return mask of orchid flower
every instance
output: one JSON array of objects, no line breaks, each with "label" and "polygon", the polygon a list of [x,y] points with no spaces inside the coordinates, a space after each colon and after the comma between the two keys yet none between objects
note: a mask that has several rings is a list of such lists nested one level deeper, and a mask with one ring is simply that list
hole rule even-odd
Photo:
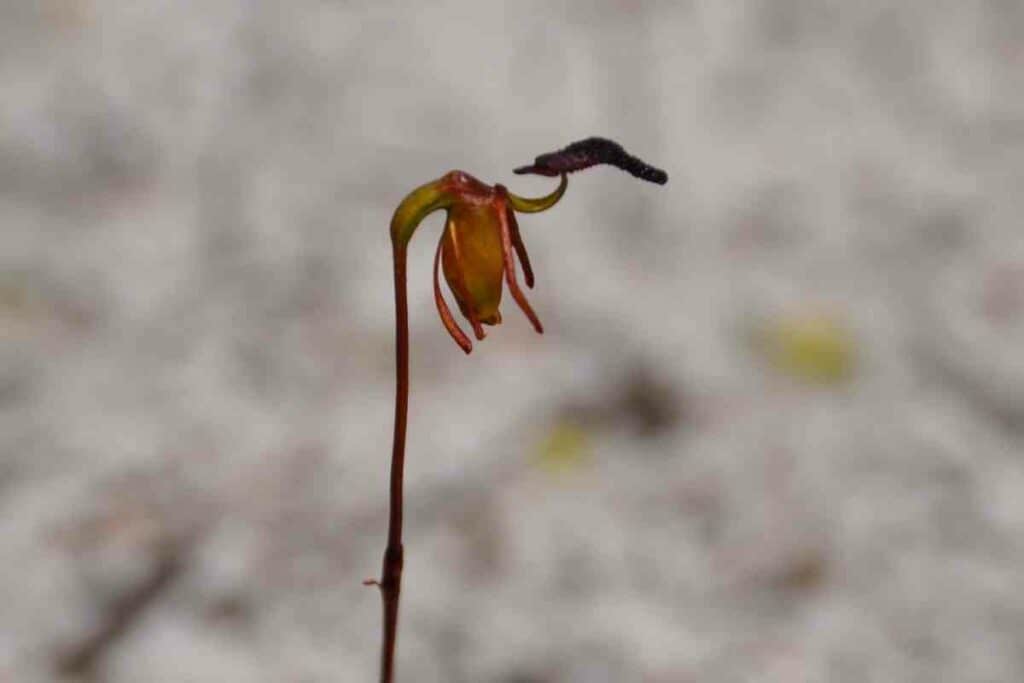
[{"label": "orchid flower", "polygon": [[382,683],[391,683],[393,678],[399,599],[403,562],[402,528],[403,512],[403,481],[409,386],[409,343],[406,269],[407,245],[425,216],[442,209],[447,210],[447,219],[435,253],[433,271],[435,302],[445,329],[468,355],[473,344],[455,320],[442,295],[439,276],[441,269],[457,304],[479,341],[485,338],[484,325],[497,325],[503,320],[499,308],[504,285],[539,334],[544,329],[517,281],[515,261],[518,257],[527,288],[533,288],[534,276],[515,214],[540,212],[551,208],[561,199],[568,185],[567,174],[599,164],[612,164],[644,180],[660,184],[667,182],[667,174],[626,153],[620,145],[602,138],[587,138],[551,154],[538,156],[532,165],[518,168],[514,172],[561,178],[558,187],[548,195],[533,199],[516,196],[501,184],[490,186],[462,171],[454,170],[410,192],[395,210],[390,227],[393,255],[396,310],[396,400],[390,487],[388,538],[380,579],[365,582],[381,589],[384,614],[380,672]]},{"label": "orchid flower", "polygon": [[514,212],[533,213],[543,211],[555,205],[563,195],[567,186],[567,177],[562,173],[560,185],[551,194],[535,199],[519,197],[500,184],[490,186],[462,171],[454,170],[410,193],[396,211],[392,227],[392,238],[399,242],[407,241],[415,223],[429,212],[443,208],[447,209],[447,218],[434,258],[434,298],[443,324],[456,343],[468,354],[473,344],[455,320],[442,295],[439,274],[441,269],[462,314],[468,321],[477,339],[482,340],[486,335],[482,325],[498,325],[502,320],[499,306],[505,281],[511,295],[539,334],[544,329],[517,281],[515,261],[517,256],[528,288],[533,288],[534,276]]}]

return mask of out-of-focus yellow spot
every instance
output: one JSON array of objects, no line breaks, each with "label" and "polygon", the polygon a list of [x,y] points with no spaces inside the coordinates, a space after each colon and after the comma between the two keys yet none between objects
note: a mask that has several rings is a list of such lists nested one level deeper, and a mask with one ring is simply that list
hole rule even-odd
[{"label": "out-of-focus yellow spot", "polygon": [[534,462],[538,467],[553,476],[561,476],[572,473],[589,464],[590,460],[590,451],[588,447],[586,433],[578,426],[570,422],[559,422],[554,426],[541,442],[535,455]]},{"label": "out-of-focus yellow spot", "polygon": [[766,322],[756,336],[756,344],[769,363],[776,371],[801,380],[825,384],[836,384],[849,380],[853,373],[855,358],[855,342],[851,331],[834,317],[819,313],[804,313],[777,317]]}]

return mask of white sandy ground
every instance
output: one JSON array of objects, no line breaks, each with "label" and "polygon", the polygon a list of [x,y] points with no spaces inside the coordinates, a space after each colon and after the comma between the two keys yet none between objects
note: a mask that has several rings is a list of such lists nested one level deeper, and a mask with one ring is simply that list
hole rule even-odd
[{"label": "white sandy ground", "polygon": [[[99,631],[113,604],[152,574],[162,548],[181,555],[181,570],[97,662],[96,679],[118,683],[375,681],[380,600],[359,582],[379,571],[393,394],[391,275],[386,227],[392,208],[410,188],[455,167],[529,195],[548,191],[551,181],[514,177],[510,169],[584,135],[607,134],[670,173],[667,188],[641,184],[609,168],[575,176],[556,210],[520,220],[539,282],[531,298],[548,331],[537,337],[509,300],[502,325],[466,359],[443,332],[430,299],[429,270],[440,219],[427,220],[412,246],[413,393],[410,426],[406,579],[399,656],[402,681],[518,683],[632,681],[1006,682],[1024,680],[1024,4],[1017,2],[750,1],[437,3],[50,0],[0,3],[0,683],[51,682],[59,655]],[[771,371],[751,349],[750,326],[789,311],[826,311],[850,328],[857,356],[850,383],[814,387]],[[542,442],[562,424],[584,433],[576,458],[559,474],[536,464]],[[667,403],[669,417],[644,430],[645,404],[623,398],[635,386]]]}]

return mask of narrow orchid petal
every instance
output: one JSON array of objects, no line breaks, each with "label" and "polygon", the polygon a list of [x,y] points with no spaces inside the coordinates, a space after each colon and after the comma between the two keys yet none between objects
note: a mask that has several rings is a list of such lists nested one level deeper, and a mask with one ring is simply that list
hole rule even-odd
[{"label": "narrow orchid petal", "polygon": [[534,284],[534,276],[528,255],[519,229],[518,222],[512,209],[506,206],[507,219],[509,224],[512,242],[523,270],[525,282],[528,288],[533,288]]},{"label": "narrow orchid petal", "polygon": [[[514,210],[523,213],[533,213],[543,211],[549,209],[557,203],[563,195],[567,187],[568,178],[563,172],[559,186],[551,194],[537,198],[526,198],[520,197],[506,190],[509,202]],[[504,186],[496,185],[496,189]]]},{"label": "narrow orchid petal", "polygon": [[451,313],[443,297],[440,286],[439,279],[439,264],[441,252],[441,241],[439,241],[435,256],[433,270],[434,297],[440,316],[445,327],[458,345],[462,348],[465,353],[469,354],[472,349],[472,344],[468,337],[459,327]]},{"label": "narrow orchid petal", "polygon": [[[509,212],[503,197],[499,202],[498,212],[500,220],[503,257],[506,280],[510,293],[531,322],[538,333],[543,334],[543,327],[519,286],[516,279],[510,223],[508,219]],[[500,187],[499,192],[505,189]]]},{"label": "narrow orchid petal", "polygon": [[[464,270],[464,265],[460,251],[460,244],[456,237],[457,233],[451,224],[446,226],[442,244],[445,239],[450,239],[451,248],[449,252],[452,263],[446,266],[455,282],[451,283],[461,294],[457,294],[457,299],[461,302],[468,300],[466,294],[468,290]],[[460,304],[460,308],[470,323],[478,340],[482,340],[487,336],[473,306]]]}]

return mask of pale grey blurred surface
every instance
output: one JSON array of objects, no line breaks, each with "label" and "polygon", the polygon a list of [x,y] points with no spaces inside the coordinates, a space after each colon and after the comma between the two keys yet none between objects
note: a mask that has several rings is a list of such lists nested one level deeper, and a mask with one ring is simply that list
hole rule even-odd
[{"label": "pale grey blurred surface", "polygon": [[[530,297],[548,332],[537,337],[507,296],[503,323],[467,359],[444,333],[430,298],[430,264],[440,219],[426,221],[411,247],[412,373],[406,562],[399,664],[402,681],[533,683],[572,681],[1012,681],[1024,679],[1024,37],[1024,6],[1017,2],[608,2],[426,3],[8,0],[0,8],[0,682],[53,681],[60,657],[97,637],[120,603],[166,569],[143,610],[97,657],[93,677],[103,681],[367,681],[376,679],[380,597],[359,583],[379,570],[393,401],[393,310],[387,220],[406,191],[455,167],[529,196],[550,190],[550,180],[514,177],[510,169],[580,137],[605,134],[670,173],[663,189],[606,168],[576,175],[558,208],[520,221],[539,282]],[[758,324],[822,312],[847,330],[855,359],[849,379],[814,383],[772,369],[749,339]]]}]

